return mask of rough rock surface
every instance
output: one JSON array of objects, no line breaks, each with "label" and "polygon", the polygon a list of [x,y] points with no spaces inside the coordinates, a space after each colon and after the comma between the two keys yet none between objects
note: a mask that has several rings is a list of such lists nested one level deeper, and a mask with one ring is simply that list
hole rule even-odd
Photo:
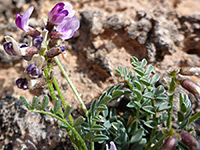
[{"label": "rough rock surface", "polygon": [[67,145],[70,146],[69,140],[67,140],[67,135],[65,130],[59,128],[59,122],[55,119],[49,116],[35,113],[30,113],[20,101],[12,97],[7,97],[0,100],[0,149],[9,150],[13,149],[16,150],[36,150],[40,149],[41,150],[54,149],[58,150],[65,149],[70,149],[73,147],[66,147]]}]

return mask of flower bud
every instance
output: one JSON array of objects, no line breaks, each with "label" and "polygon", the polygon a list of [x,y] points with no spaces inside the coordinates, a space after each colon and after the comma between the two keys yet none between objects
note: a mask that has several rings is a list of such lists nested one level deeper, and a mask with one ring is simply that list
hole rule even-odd
[{"label": "flower bud", "polygon": [[18,88],[26,90],[27,88],[28,90],[28,82],[26,78],[18,78],[20,79],[16,80],[16,84]]},{"label": "flower bud", "polygon": [[200,89],[199,85],[198,85],[192,81],[188,79],[184,79],[180,78],[179,80],[182,87],[184,88],[193,94],[197,100],[198,101],[200,101]]},{"label": "flower bud", "polygon": [[54,31],[50,32],[50,34],[49,34],[51,39],[60,39],[62,35],[60,32],[52,30]]},{"label": "flower bud", "polygon": [[43,39],[43,37],[39,36],[34,36],[32,40],[33,46],[34,46],[39,50],[40,50]]},{"label": "flower bud", "polygon": [[38,30],[33,28],[29,28],[28,32],[26,32],[26,34],[32,37],[37,36],[39,36],[41,34]]},{"label": "flower bud", "polygon": [[29,47],[25,48],[24,52],[23,50],[22,52],[22,56],[26,56],[33,55],[38,53],[38,49],[34,46]]},{"label": "flower bud", "polygon": [[54,47],[47,51],[46,54],[47,57],[52,58],[58,55],[64,51],[65,49],[66,51],[66,46],[61,46],[59,47]]},{"label": "flower bud", "polygon": [[174,150],[177,145],[177,141],[176,137],[172,136],[171,136],[167,138],[164,143],[162,147],[162,150]]},{"label": "flower bud", "polygon": [[200,148],[199,142],[195,139],[192,135],[185,131],[180,131],[179,133],[181,137],[181,142],[182,142],[192,150],[197,150],[198,149],[199,150]]}]

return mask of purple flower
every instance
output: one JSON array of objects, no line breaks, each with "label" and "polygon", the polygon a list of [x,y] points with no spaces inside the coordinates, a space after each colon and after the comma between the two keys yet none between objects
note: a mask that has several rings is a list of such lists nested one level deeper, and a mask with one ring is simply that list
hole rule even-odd
[{"label": "purple flower", "polygon": [[17,26],[21,29],[26,32],[28,32],[30,27],[29,28],[28,20],[30,17],[34,9],[34,7],[32,6],[23,14],[25,15],[17,14],[16,13],[16,18],[15,22]]},{"label": "purple flower", "polygon": [[40,50],[43,39],[43,37],[39,36],[34,36],[32,40],[32,42],[33,46],[34,46],[39,50]]},{"label": "purple flower", "polygon": [[38,51],[36,47],[32,46],[29,47],[25,44],[21,44],[16,41],[11,37],[9,36],[5,36],[6,43],[4,43],[4,50],[5,50],[7,54],[17,56],[31,56],[37,53],[38,53]]},{"label": "purple flower", "polygon": [[32,76],[38,76],[39,74],[39,70],[36,65],[37,64],[32,63],[34,64],[29,65],[26,70],[25,72],[26,72]]},{"label": "purple flower", "polygon": [[16,84],[18,88],[26,90],[27,88],[28,90],[28,82],[26,78],[18,78],[20,79],[16,80]]},{"label": "purple flower", "polygon": [[45,58],[42,56],[38,54],[34,54],[36,55],[33,55],[32,60],[31,58],[30,64],[35,64],[35,66],[30,67],[31,68],[27,70],[31,70],[32,67],[35,68],[36,67],[40,73],[42,69],[46,64],[45,62]]},{"label": "purple flower", "polygon": [[6,42],[8,43],[4,43],[3,48],[4,46],[4,50],[5,50],[7,54],[12,55],[16,55],[16,53],[13,48],[12,42]]},{"label": "purple flower", "polygon": [[61,33],[62,34],[61,38],[65,40],[69,39],[73,36],[74,36],[76,32],[80,26],[80,23],[78,19],[73,17],[71,18],[66,17],[62,22],[63,23],[60,23],[57,27],[57,31]]},{"label": "purple flower", "polygon": [[108,144],[106,144],[106,150],[117,150],[117,149],[114,142],[112,140],[110,143],[110,148],[108,148]]},{"label": "purple flower", "polygon": [[75,9],[74,11],[73,8],[71,4],[67,2],[60,2],[59,4],[58,2],[48,14],[48,21],[55,25],[57,25],[63,21],[65,17],[73,17],[75,13]]}]

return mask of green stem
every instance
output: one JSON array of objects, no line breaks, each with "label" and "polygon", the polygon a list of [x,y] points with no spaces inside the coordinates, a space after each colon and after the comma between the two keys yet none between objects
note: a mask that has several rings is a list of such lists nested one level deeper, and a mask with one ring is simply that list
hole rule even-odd
[{"label": "green stem", "polygon": [[170,86],[169,93],[169,103],[171,107],[168,111],[168,115],[167,124],[168,129],[171,130],[172,124],[172,119],[173,107],[174,97],[174,93],[176,86],[176,81],[175,83],[176,77],[176,73],[175,70],[172,74]]},{"label": "green stem", "polygon": [[190,116],[189,123],[190,125],[192,123],[200,117],[200,112],[197,113],[191,117]]},{"label": "green stem", "polygon": [[91,142],[91,150],[94,150],[94,142]]},{"label": "green stem", "polygon": [[169,97],[169,103],[171,107],[171,109],[170,107],[168,111],[168,115],[167,126],[169,130],[170,130],[172,126],[172,122],[171,124],[172,120],[173,106],[173,100],[174,94],[171,94]]},{"label": "green stem", "polygon": [[[48,89],[52,98],[54,105],[55,103],[57,98],[53,87],[52,82],[50,79],[48,72],[48,68],[46,66],[44,69],[44,72],[47,84]],[[64,115],[62,110],[60,107],[59,112],[59,114],[63,116]]]},{"label": "green stem", "polygon": [[46,66],[44,69],[44,72],[46,80],[50,94],[54,103],[55,103],[56,99],[57,99],[56,96],[53,86],[48,73],[48,69]]},{"label": "green stem", "polygon": [[57,57],[54,58],[54,59],[56,63],[60,69],[65,78],[72,89],[79,102],[80,103],[83,110],[86,116],[87,116],[88,112],[87,109],[80,96],[76,89],[72,83],[66,72],[64,68]]},{"label": "green stem", "polygon": [[73,131],[74,134],[78,141],[80,141],[81,145],[82,143],[83,150],[88,150],[88,149],[85,142],[84,141],[77,131],[76,132],[75,128],[70,125],[69,124],[65,119],[63,119],[56,115],[49,112],[47,112],[39,110],[29,110],[32,112],[39,113],[43,114],[48,115],[57,119],[64,123],[69,129],[69,130]]},{"label": "green stem", "polygon": [[64,107],[64,110],[67,106],[67,105],[65,101],[65,99],[62,93],[57,81],[55,77],[53,78],[53,82],[57,91],[62,103]]},{"label": "green stem", "polygon": [[[57,91],[62,103],[64,107],[65,110],[67,106],[67,105],[65,101],[65,99],[59,86],[57,81],[55,77],[53,78],[53,82]],[[71,113],[68,117],[70,123],[73,127],[74,121],[73,123],[73,119],[71,115]]]}]

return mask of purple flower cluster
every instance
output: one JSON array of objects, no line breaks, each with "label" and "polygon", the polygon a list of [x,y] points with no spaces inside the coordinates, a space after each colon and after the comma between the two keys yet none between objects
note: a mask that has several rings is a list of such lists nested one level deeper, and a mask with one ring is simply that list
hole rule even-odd
[{"label": "purple flower cluster", "polygon": [[66,50],[66,46],[62,46],[58,45],[58,41],[61,41],[69,39],[73,37],[80,26],[80,23],[78,19],[74,17],[75,11],[70,3],[66,2],[58,2],[52,9],[48,14],[48,20],[45,26],[44,22],[44,31],[39,31],[29,26],[29,19],[32,14],[35,8],[32,6],[28,8],[24,15],[16,14],[16,18],[15,22],[18,27],[26,33],[28,39],[28,43],[18,43],[16,40],[9,36],[5,36],[4,50],[9,55],[16,56],[20,56],[28,61],[28,65],[24,72],[23,77],[18,79],[16,83],[18,87],[25,90],[29,88],[32,89],[37,85],[41,85],[39,82],[45,83],[40,79],[43,79],[43,69],[48,61],[61,53]]}]

